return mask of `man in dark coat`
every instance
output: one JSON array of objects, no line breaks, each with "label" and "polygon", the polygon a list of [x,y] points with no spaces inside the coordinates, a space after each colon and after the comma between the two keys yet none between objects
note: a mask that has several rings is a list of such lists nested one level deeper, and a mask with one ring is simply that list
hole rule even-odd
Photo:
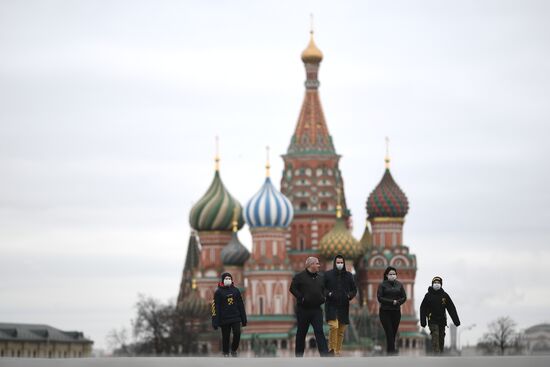
[{"label": "man in dark coat", "polygon": [[233,340],[231,344],[231,356],[236,357],[240,341],[241,329],[241,323],[244,328],[247,323],[247,319],[243,300],[240,291],[234,284],[230,273],[222,273],[221,280],[214,295],[214,299],[212,303],[212,326],[216,331],[221,326],[222,338],[222,350],[225,357],[229,356],[230,333],[233,332]]},{"label": "man in dark coat", "polygon": [[349,303],[357,295],[357,289],[352,273],[346,270],[345,261],[343,255],[337,255],[333,261],[333,269],[324,273],[327,298],[325,305],[325,317],[329,327],[329,353],[339,356],[342,346],[346,326],[349,325]]},{"label": "man in dark coat", "polygon": [[445,331],[447,324],[446,312],[448,312],[455,326],[459,327],[460,321],[455,306],[449,295],[442,289],[442,278],[437,276],[432,279],[432,286],[428,287],[428,291],[423,300],[420,307],[420,322],[422,327],[426,327],[426,318],[431,333],[432,343],[432,350],[434,354],[442,353],[444,349]]},{"label": "man in dark coat", "polygon": [[310,324],[313,326],[316,341],[319,352],[321,356],[328,356],[327,344],[323,330],[323,313],[321,307],[325,300],[324,276],[319,273],[320,265],[319,260],[314,257],[307,257],[305,265],[307,269],[295,275],[291,283],[290,291],[297,301],[296,313],[297,317],[297,329],[295,349],[295,353],[296,357],[303,357],[305,346],[305,340]]}]

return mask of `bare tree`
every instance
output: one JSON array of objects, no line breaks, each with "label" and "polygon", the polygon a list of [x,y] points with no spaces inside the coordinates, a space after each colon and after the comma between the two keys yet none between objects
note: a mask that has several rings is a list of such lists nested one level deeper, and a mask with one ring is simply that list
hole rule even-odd
[{"label": "bare tree", "polygon": [[[139,294],[137,304],[136,302],[137,316],[132,322],[134,335],[136,342],[128,346],[125,351],[128,354],[144,355],[179,354],[199,354],[197,339],[197,335],[206,331],[209,319],[209,308],[193,312],[187,312],[176,307],[173,301],[163,303],[156,299]],[[121,335],[115,333],[111,338],[115,340],[120,339]],[[123,353],[122,349],[118,349],[119,354]]]},{"label": "bare tree", "polygon": [[517,323],[509,317],[501,317],[496,320],[488,324],[488,332],[484,334],[481,340],[479,341],[477,347],[490,354],[496,352],[501,355],[504,355],[506,351],[510,349],[519,352],[518,334],[515,329]]},{"label": "bare tree", "polygon": [[[169,351],[166,344],[169,343],[171,314],[174,306],[163,304],[159,301],[151,297],[146,297],[140,293],[136,304],[137,312],[137,318],[132,322],[134,335],[144,347],[142,352],[149,352],[157,355]],[[149,348],[144,346],[151,346]]]},{"label": "bare tree", "polygon": [[107,340],[107,346],[112,350],[114,355],[129,355],[128,342],[128,333],[127,328],[123,327],[119,329],[113,329],[108,333],[106,338]]}]

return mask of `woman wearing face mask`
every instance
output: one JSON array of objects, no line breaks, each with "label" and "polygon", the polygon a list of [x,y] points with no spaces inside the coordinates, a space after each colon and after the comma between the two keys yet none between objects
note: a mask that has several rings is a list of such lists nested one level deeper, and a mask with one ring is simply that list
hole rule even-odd
[{"label": "woman wearing face mask", "polygon": [[446,312],[448,312],[452,319],[455,326],[459,327],[460,321],[455,306],[449,295],[442,289],[442,278],[437,276],[432,279],[432,286],[429,287],[420,307],[420,322],[422,327],[426,327],[426,318],[431,333],[432,343],[432,352],[435,354],[442,353],[444,349],[445,331],[447,324]]},{"label": "woman wearing face mask", "polygon": [[212,326],[216,331],[221,326],[222,338],[222,349],[224,357],[229,357],[230,332],[233,331],[233,340],[231,344],[231,356],[236,357],[240,341],[241,329],[241,323],[244,328],[247,323],[247,319],[243,300],[240,292],[238,288],[234,286],[231,273],[222,273],[221,280],[214,295],[214,299],[212,303]]},{"label": "woman wearing face mask", "polygon": [[388,355],[397,354],[395,346],[395,339],[398,329],[401,317],[400,307],[406,300],[406,294],[403,285],[397,281],[397,272],[395,268],[390,266],[384,272],[384,279],[378,288],[377,297],[380,304],[379,314],[380,320],[386,335],[386,346]]}]

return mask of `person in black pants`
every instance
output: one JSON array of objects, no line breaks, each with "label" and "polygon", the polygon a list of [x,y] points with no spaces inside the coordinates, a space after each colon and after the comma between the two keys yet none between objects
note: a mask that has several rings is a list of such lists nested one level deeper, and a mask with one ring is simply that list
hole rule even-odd
[{"label": "person in black pants", "polygon": [[290,291],[297,301],[296,311],[297,319],[297,329],[295,349],[295,353],[296,357],[303,357],[305,346],[305,340],[310,324],[312,325],[314,330],[316,343],[321,356],[327,356],[328,352],[326,339],[323,330],[323,313],[321,307],[325,300],[324,276],[319,273],[320,265],[319,260],[314,257],[307,257],[305,265],[307,269],[295,275],[291,283]]},{"label": "person in black pants", "polygon": [[401,317],[400,307],[406,300],[406,294],[403,285],[397,281],[397,270],[393,267],[389,266],[384,272],[384,281],[379,285],[377,293],[378,302],[380,303],[379,316],[386,335],[386,344],[387,354],[390,355],[397,354],[395,346],[395,340]]},{"label": "person in black pants", "polygon": [[451,298],[442,288],[442,278],[437,276],[432,279],[432,286],[429,287],[420,307],[420,323],[422,327],[426,327],[426,319],[430,330],[432,341],[432,352],[435,354],[443,353],[444,349],[445,331],[447,324],[447,320],[446,313],[448,312],[455,326],[460,326],[460,321],[454,304]]},{"label": "person in black pants", "polygon": [[229,357],[230,332],[233,331],[233,340],[231,344],[231,356],[236,357],[240,341],[241,329],[241,323],[244,328],[247,323],[247,319],[243,300],[239,289],[235,287],[230,273],[223,273],[219,284],[214,296],[211,309],[212,313],[212,326],[216,331],[221,326],[222,338],[222,349],[224,357]]}]

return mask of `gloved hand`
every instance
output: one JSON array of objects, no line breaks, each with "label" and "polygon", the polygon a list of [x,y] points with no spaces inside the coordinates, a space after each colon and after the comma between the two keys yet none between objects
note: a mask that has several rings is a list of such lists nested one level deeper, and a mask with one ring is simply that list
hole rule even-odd
[{"label": "gloved hand", "polygon": [[247,323],[246,322],[242,322],[242,327],[246,327],[247,325]]},{"label": "gloved hand", "polygon": [[456,328],[457,327],[461,325],[461,323],[459,322],[457,323],[455,323]]},{"label": "gloved hand", "polygon": [[425,322],[420,324],[422,326],[420,327],[424,327],[422,328],[426,327],[426,323]]}]

